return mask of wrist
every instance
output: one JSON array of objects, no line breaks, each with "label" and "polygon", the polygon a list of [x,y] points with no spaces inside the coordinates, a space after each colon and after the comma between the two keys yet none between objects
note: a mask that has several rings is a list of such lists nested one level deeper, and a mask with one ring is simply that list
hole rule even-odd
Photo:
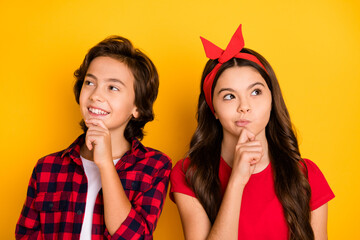
[{"label": "wrist", "polygon": [[233,188],[239,190],[239,189],[242,190],[244,189],[248,181],[247,181],[240,176],[234,176],[232,173],[229,179],[228,186],[228,187]]},{"label": "wrist", "polygon": [[109,159],[103,159],[103,161],[96,162],[95,160],[95,162],[101,173],[103,171],[108,171],[110,169],[115,168],[114,164],[111,158]]}]

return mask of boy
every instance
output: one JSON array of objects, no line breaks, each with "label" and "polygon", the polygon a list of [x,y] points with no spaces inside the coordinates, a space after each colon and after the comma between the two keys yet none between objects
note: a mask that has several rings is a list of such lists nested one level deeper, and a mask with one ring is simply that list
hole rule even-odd
[{"label": "boy", "polygon": [[113,36],[104,40],[89,50],[81,66],[74,74],[76,78],[74,91],[83,119],[81,123],[84,133],[67,149],[44,157],[38,161],[29,183],[26,201],[16,227],[16,239],[151,239],[165,200],[171,167],[171,160],[164,154],[156,150],[144,147],[138,140],[143,138],[143,128],[147,122],[153,120],[153,104],[157,96],[159,82],[156,68],[148,57],[139,50],[134,48],[129,40],[118,36]]}]

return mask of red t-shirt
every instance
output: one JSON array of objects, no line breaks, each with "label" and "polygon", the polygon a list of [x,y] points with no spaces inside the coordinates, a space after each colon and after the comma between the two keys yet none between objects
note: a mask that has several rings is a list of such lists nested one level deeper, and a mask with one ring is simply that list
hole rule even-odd
[{"label": "red t-shirt", "polygon": [[[275,194],[272,169],[270,164],[262,171],[252,175],[244,189],[241,206],[239,224],[238,239],[247,240],[245,239],[254,240],[260,239],[275,240],[288,239],[288,228],[284,216],[282,206]],[[312,197],[311,195],[310,206],[311,210],[314,210],[331,200],[335,196],[322,173],[315,163],[307,159],[304,159],[308,169],[309,182],[311,187]],[[173,192],[183,193],[190,196],[195,197],[194,193],[186,183],[184,170],[188,168],[189,162],[189,158],[177,162],[172,171],[170,178],[171,184],[170,197],[173,201]],[[225,190],[232,170],[230,166],[221,158],[219,168],[219,176],[221,184],[223,190]]]}]

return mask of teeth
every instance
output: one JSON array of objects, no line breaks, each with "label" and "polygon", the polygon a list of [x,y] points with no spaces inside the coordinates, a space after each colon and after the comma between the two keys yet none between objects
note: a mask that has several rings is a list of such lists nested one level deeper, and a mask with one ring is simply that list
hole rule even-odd
[{"label": "teeth", "polygon": [[89,111],[95,114],[102,114],[103,115],[108,114],[108,113],[99,109],[91,108],[89,108]]}]

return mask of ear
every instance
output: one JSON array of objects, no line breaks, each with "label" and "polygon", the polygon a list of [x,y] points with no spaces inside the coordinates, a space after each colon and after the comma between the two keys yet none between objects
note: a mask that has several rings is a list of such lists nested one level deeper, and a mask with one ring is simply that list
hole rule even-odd
[{"label": "ear", "polygon": [[132,113],[132,114],[134,118],[138,118],[139,117],[139,113],[137,108],[135,107]]},{"label": "ear", "polygon": [[219,119],[217,114],[218,113],[214,112],[214,115],[216,119]]}]

